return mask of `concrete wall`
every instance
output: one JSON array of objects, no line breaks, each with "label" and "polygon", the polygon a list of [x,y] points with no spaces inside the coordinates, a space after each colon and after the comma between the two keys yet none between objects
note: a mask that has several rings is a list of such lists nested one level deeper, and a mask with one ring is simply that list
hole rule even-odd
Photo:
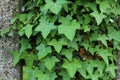
[{"label": "concrete wall", "polygon": [[[18,66],[14,67],[12,64],[13,61],[12,60],[13,58],[11,54],[10,53],[11,50],[13,49],[17,49],[18,47],[18,39],[15,35],[15,38],[0,38],[0,79],[5,80],[20,80],[21,76],[20,78],[20,73],[21,69],[20,71],[20,66]],[[11,27],[10,21],[12,17],[13,12],[17,12],[18,10],[18,0],[0,0],[0,31],[2,28]]]}]

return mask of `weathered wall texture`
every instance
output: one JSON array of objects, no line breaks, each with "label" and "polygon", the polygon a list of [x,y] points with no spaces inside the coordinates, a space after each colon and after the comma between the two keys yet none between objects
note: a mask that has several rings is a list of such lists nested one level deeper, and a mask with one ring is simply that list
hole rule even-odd
[{"label": "weathered wall texture", "polygon": [[118,66],[117,75],[116,73],[117,77],[116,80],[120,80],[120,50],[118,53],[117,59],[118,57],[117,66]]},{"label": "weathered wall texture", "polygon": [[[18,66],[14,67],[12,64],[12,58],[13,58],[11,54],[10,53],[11,50],[13,49],[17,49],[18,47],[18,38],[16,37],[14,38],[0,38],[0,79],[5,80],[20,80],[20,66]],[[10,20],[12,17],[12,13],[16,11],[17,11],[17,6],[18,8],[17,3],[18,5],[18,0],[0,0],[0,31],[2,28],[11,27]]]}]

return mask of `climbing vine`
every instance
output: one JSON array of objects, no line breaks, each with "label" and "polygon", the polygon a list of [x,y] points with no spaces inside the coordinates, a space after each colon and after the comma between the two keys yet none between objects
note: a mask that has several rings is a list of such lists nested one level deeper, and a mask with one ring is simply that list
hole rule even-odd
[{"label": "climbing vine", "polygon": [[16,13],[13,15],[14,17],[11,22],[13,24],[12,31],[16,34],[20,36],[20,46],[19,50],[15,51],[11,51],[14,57],[14,65],[16,65],[20,60],[24,60],[23,73],[23,80],[112,80],[116,77],[115,74],[115,70],[117,69],[116,64],[116,59],[117,51],[120,50],[120,25],[118,25],[118,17],[120,14],[120,4],[116,1],[118,0],[25,0],[25,4],[22,6],[21,13]]}]

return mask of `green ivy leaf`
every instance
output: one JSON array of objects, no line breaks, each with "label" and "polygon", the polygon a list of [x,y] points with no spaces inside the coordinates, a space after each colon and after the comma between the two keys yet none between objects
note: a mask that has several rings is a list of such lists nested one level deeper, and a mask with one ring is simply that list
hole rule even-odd
[{"label": "green ivy leaf", "polygon": [[73,78],[75,73],[76,73],[77,69],[81,68],[82,66],[80,61],[76,59],[73,59],[71,62],[67,60],[64,60],[64,62],[62,66],[62,67],[66,69],[69,75],[69,76]]},{"label": "green ivy leaf", "polygon": [[100,36],[100,34],[97,40],[100,40],[107,48],[107,41],[109,38],[105,35]]},{"label": "green ivy leaf", "polygon": [[58,33],[60,34],[64,34],[68,39],[72,41],[75,35],[77,29],[80,29],[80,26],[76,20],[71,20],[71,16],[66,16],[68,17],[62,17],[61,16],[60,21],[62,24],[58,26]]},{"label": "green ivy leaf", "polygon": [[105,71],[110,72],[115,79],[116,74],[115,71],[117,69],[117,65],[116,67],[113,63],[109,65],[108,65]]},{"label": "green ivy leaf", "polygon": [[22,38],[20,42],[21,46],[20,49],[20,53],[21,53],[27,49],[30,49],[31,48],[31,44],[30,44],[28,39]]},{"label": "green ivy leaf", "polygon": [[78,51],[78,46],[76,41],[74,40],[72,41],[68,41],[68,46],[67,44],[68,48],[73,48]]},{"label": "green ivy leaf", "polygon": [[105,13],[110,11],[111,6],[109,2],[110,1],[102,1],[99,3],[101,12],[105,12]]},{"label": "green ivy leaf", "polygon": [[97,26],[98,25],[102,22],[103,19],[107,17],[106,15],[102,13],[97,13],[99,12],[95,11],[91,13],[92,17],[93,15],[97,22]]},{"label": "green ivy leaf", "polygon": [[35,48],[39,51],[38,54],[38,58],[41,59],[47,55],[48,54],[52,52],[51,49],[51,47],[46,47],[45,44],[41,43],[40,45]]},{"label": "green ivy leaf", "polygon": [[20,59],[20,55],[18,51],[13,51],[11,52],[13,56],[13,64],[14,66],[18,63]]},{"label": "green ivy leaf", "polygon": [[63,80],[71,80],[71,79],[67,73],[66,75],[67,72],[63,70],[58,74],[61,75],[63,78]]},{"label": "green ivy leaf", "polygon": [[72,61],[73,53],[74,49],[64,49],[61,51],[61,55],[65,55],[66,58],[70,61]]},{"label": "green ivy leaf", "polygon": [[50,71],[51,71],[51,69],[56,65],[54,64],[60,61],[55,57],[56,56],[50,57],[51,56],[47,57],[42,60],[45,64],[46,68]]},{"label": "green ivy leaf", "polygon": [[37,75],[36,75],[38,78],[38,80],[56,80],[54,79],[58,76],[54,73],[43,73],[42,71],[38,70],[36,71]]},{"label": "green ivy leaf", "polygon": [[84,28],[84,32],[89,32],[90,30],[90,29],[89,25],[85,25],[83,26]]},{"label": "green ivy leaf", "polygon": [[67,41],[63,38],[58,41],[55,39],[51,40],[48,44],[48,45],[52,45],[59,54],[61,50],[63,45],[67,45]]},{"label": "green ivy leaf", "polygon": [[43,35],[44,39],[48,36],[51,31],[51,30],[56,29],[56,26],[52,23],[48,22],[43,16],[40,20],[40,24],[35,28],[35,31],[41,31],[42,33],[42,37]]},{"label": "green ivy leaf", "polygon": [[101,75],[100,75],[98,71],[96,71],[92,74],[90,74],[86,77],[89,79],[94,80],[99,80],[99,77],[103,76]]},{"label": "green ivy leaf", "polygon": [[32,54],[34,53],[29,53],[25,52],[20,56],[20,59],[24,59],[27,67],[32,67],[35,60],[37,60],[37,55]]},{"label": "green ivy leaf", "polygon": [[114,40],[119,42],[120,40],[120,35],[119,37],[120,31],[115,31],[117,30],[113,28],[115,27],[108,27],[108,34],[109,40],[115,39]]},{"label": "green ivy leaf", "polygon": [[32,34],[32,25],[30,24],[26,24],[19,32],[19,34],[22,36],[25,32],[25,35],[29,38]]},{"label": "green ivy leaf", "polygon": [[66,0],[56,0],[55,2],[51,0],[45,0],[46,3],[45,8],[46,9],[50,9],[50,11],[51,11],[55,14],[57,15],[60,11],[62,7],[63,4],[66,4]]},{"label": "green ivy leaf", "polygon": [[27,14],[18,14],[16,15],[19,20],[24,23],[25,22],[27,18]]},{"label": "green ivy leaf", "polygon": [[23,66],[23,79],[21,80],[36,80],[36,74],[35,70],[32,69],[32,68],[25,66]]},{"label": "green ivy leaf", "polygon": [[109,59],[109,56],[112,56],[112,52],[110,50],[106,49],[98,49],[97,52],[98,55],[102,57],[106,64],[109,64],[109,60],[108,62]]}]

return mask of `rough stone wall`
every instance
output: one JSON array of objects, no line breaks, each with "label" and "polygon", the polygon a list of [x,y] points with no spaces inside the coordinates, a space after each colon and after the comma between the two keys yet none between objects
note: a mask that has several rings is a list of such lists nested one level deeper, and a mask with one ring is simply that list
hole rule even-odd
[{"label": "rough stone wall", "polygon": [[118,70],[117,68],[117,73],[116,76],[117,74],[116,80],[120,80],[120,50],[118,53],[117,60],[118,58],[117,62]]},{"label": "rough stone wall", "polygon": [[[20,74],[20,66],[18,66],[14,67],[12,64],[13,61],[12,60],[13,58],[11,54],[10,53],[11,50],[13,49],[17,49],[18,47],[18,38],[16,37],[14,38],[0,38],[0,79],[5,80],[21,80],[20,77],[21,79]],[[0,31],[2,28],[11,27],[10,21],[12,17],[13,12],[15,12],[19,9],[17,9],[18,5],[17,7],[18,3],[18,0],[0,0]]]}]

